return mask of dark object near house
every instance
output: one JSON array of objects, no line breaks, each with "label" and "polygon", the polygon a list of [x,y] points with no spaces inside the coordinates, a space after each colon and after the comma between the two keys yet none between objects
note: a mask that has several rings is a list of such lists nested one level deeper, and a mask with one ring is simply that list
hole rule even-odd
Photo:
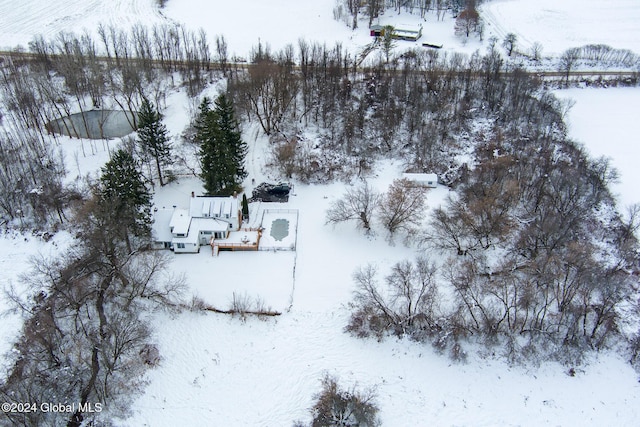
[{"label": "dark object near house", "polygon": [[280,183],[276,184],[262,183],[252,191],[252,196],[250,201],[279,202],[287,202],[292,186],[288,183]]},{"label": "dark object near house", "polygon": [[429,43],[422,43],[422,46],[425,47],[437,49],[441,49],[443,45],[437,45]]}]

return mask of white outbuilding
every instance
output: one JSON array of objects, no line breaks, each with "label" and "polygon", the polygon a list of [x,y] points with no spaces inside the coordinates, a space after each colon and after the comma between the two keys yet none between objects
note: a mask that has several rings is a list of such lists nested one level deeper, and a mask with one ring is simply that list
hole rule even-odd
[{"label": "white outbuilding", "polygon": [[438,178],[437,174],[433,173],[403,173],[402,178],[412,182],[416,185],[422,186],[430,188],[436,188],[438,184]]}]

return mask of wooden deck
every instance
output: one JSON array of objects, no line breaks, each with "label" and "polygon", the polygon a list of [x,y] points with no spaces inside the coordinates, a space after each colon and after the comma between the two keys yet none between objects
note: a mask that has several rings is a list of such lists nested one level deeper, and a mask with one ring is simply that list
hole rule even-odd
[{"label": "wooden deck", "polygon": [[[243,229],[230,233],[229,237],[225,239],[212,239],[210,244],[212,248],[212,256],[217,256],[221,250],[226,251],[257,251],[262,233],[261,229]],[[249,235],[255,235],[255,240],[248,237]]]}]

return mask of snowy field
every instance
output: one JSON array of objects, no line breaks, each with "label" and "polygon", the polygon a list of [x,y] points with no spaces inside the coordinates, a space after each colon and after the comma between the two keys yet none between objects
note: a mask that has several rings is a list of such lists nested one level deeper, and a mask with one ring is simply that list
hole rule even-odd
[{"label": "snowy field", "polygon": [[575,101],[575,105],[569,110],[568,117],[569,133],[570,137],[582,143],[594,157],[606,156],[610,158],[612,165],[619,171],[619,182],[613,184],[612,189],[618,197],[618,201],[622,208],[640,202],[640,193],[637,186],[640,181],[640,168],[638,162],[640,153],[640,88],[611,88],[587,89],[573,88],[554,92],[558,97],[571,99]]},{"label": "snowy field", "polygon": [[343,386],[376,387],[383,426],[401,427],[426,426],[633,426],[640,415],[640,401],[637,382],[624,361],[605,355],[574,377],[567,375],[559,366],[551,364],[530,370],[508,367],[504,363],[472,357],[467,365],[452,364],[447,358],[436,354],[427,346],[391,339],[382,342],[357,340],[341,333],[346,318],[344,310],[313,313],[295,310],[276,319],[246,321],[222,316],[186,313],[175,318],[160,317],[157,323],[167,325],[158,336],[159,348],[164,358],[160,367],[150,372],[147,392],[135,402],[135,415],[123,425],[134,427],[174,427],[179,419],[181,425],[221,427],[232,426],[290,426],[295,419],[308,420],[308,409],[313,405],[313,394],[320,389],[320,379],[326,373],[336,375]]},{"label": "snowy field", "polygon": [[[250,0],[231,2],[220,0],[169,0],[163,10],[157,9],[156,0],[114,0],[109,2],[72,0],[53,2],[42,0],[25,0],[20,2],[0,0],[0,49],[10,49],[17,45],[27,46],[36,33],[52,39],[61,31],[87,32],[94,34],[99,23],[129,28],[138,21],[148,25],[165,22],[180,22],[196,32],[200,27],[208,33],[211,48],[215,48],[215,35],[225,35],[230,56],[248,57],[251,50],[259,41],[277,51],[288,44],[296,45],[301,38],[331,45],[338,41],[351,52],[357,52],[371,41],[364,14],[354,32],[344,24],[333,19],[334,0],[321,0],[310,2],[295,0]],[[485,40],[494,35],[501,41],[508,32],[516,33],[522,50],[529,49],[534,42],[542,43],[544,55],[556,55],[568,48],[594,43],[607,44],[615,48],[626,48],[640,54],[640,4],[637,0],[493,0],[484,2],[480,9],[486,23]],[[453,35],[453,18],[447,13],[440,22],[432,12],[422,23],[424,28],[422,41],[444,45],[445,50],[472,52],[483,44],[473,39],[463,42]],[[417,24],[421,22],[418,16],[398,15],[391,11],[381,17],[379,24]],[[398,42],[399,50],[415,44],[406,42]]]},{"label": "snowy field", "polygon": [[46,39],[53,38],[60,32],[75,32],[80,33],[86,30],[91,34],[96,34],[96,30],[99,24],[120,26],[127,28],[138,22],[142,21],[151,25],[155,23],[166,22],[167,18],[163,17],[156,5],[156,0],[113,0],[108,2],[97,0],[67,0],[56,2],[45,0],[25,0],[18,2],[10,0],[0,0],[0,49],[10,49],[18,45],[26,47],[36,34],[42,34]]},{"label": "snowy field", "polygon": [[190,295],[196,296],[208,304],[218,309],[225,310],[230,308],[234,293],[239,297],[248,297],[253,302],[260,299],[266,307],[281,312],[287,310],[291,303],[293,288],[293,276],[294,254],[290,252],[221,251],[217,256],[213,256],[209,247],[203,246],[199,254],[170,254],[172,258],[171,268],[174,273],[184,274]]},{"label": "snowy field", "polygon": [[[350,224],[325,226],[324,212],[345,190],[344,182],[319,187],[296,183],[296,196],[281,207],[299,210],[297,252],[222,252],[214,258],[207,246],[198,255],[170,254],[173,273],[184,274],[189,293],[220,309],[228,309],[234,292],[261,301],[284,315],[268,319],[241,319],[211,313],[155,314],[156,338],[163,358],[160,366],[148,372],[148,385],[140,397],[134,398],[132,419],[117,422],[119,427],[206,426],[290,426],[295,419],[308,420],[308,410],[324,373],[335,374],[343,386],[376,387],[384,426],[462,425],[485,426],[510,425],[633,426],[640,420],[640,387],[637,376],[624,360],[606,353],[577,370],[576,377],[567,376],[566,367],[543,361],[542,366],[528,369],[507,366],[499,357],[486,357],[470,347],[468,364],[452,364],[446,356],[435,354],[430,347],[403,340],[358,340],[343,333],[353,289],[353,269],[370,262],[384,273],[397,261],[415,257],[415,251],[397,242],[391,247],[382,234],[368,238]],[[357,50],[370,41],[364,21],[355,32],[332,19],[333,0],[306,2],[292,0],[231,2],[195,0],[169,0],[163,12],[157,10],[155,0],[61,1],[25,0],[19,3],[0,0],[0,50],[27,44],[37,32],[51,38],[60,31],[94,31],[98,23],[129,26],[135,23],[184,22],[189,29],[205,28],[212,42],[216,34],[225,34],[231,55],[246,56],[259,39],[277,49],[302,37],[331,44],[340,39],[346,48]],[[537,41],[543,44],[545,55],[589,43],[603,43],[640,52],[640,1],[548,0],[496,0],[484,3],[481,13],[488,22],[487,36],[516,32],[524,48]],[[638,156],[640,89],[573,89],[557,93],[577,100],[569,115],[570,135],[585,144],[594,155],[609,155],[621,173],[621,183],[614,187],[624,204],[640,201],[635,185],[640,177],[633,162]],[[18,283],[32,255],[57,256],[69,243],[69,235],[59,234],[49,243],[32,236],[0,235],[0,288]],[[110,144],[61,138],[70,179],[96,171],[108,158]],[[478,42],[463,44],[454,37],[451,17],[440,23],[428,15],[422,40],[445,45],[445,49],[469,52],[483,46]],[[180,179],[180,183],[163,188],[154,198],[156,205],[187,207],[191,191],[202,192],[198,179]],[[252,128],[244,131],[249,143],[248,170],[258,183],[270,178],[260,166],[266,162],[267,141]],[[190,104],[183,93],[171,93],[164,111],[170,133],[178,136],[187,122]],[[0,319],[0,352],[8,351],[21,319],[11,314]],[[381,192],[402,172],[398,164],[382,164],[371,182]],[[447,188],[438,187],[427,194],[427,206],[436,207],[447,196]],[[415,17],[400,17],[402,23],[415,21]],[[390,13],[381,22],[395,21]],[[8,304],[0,297],[0,307]]]},{"label": "snowy field", "polygon": [[[470,347],[468,364],[454,364],[445,356],[436,354],[430,346],[392,338],[382,341],[356,339],[344,333],[353,287],[351,275],[356,267],[372,262],[383,272],[399,260],[414,257],[415,251],[400,244],[390,247],[382,235],[367,237],[348,223],[333,227],[324,225],[324,211],[344,190],[344,185],[312,186],[296,184],[296,196],[281,206],[300,210],[298,246],[291,310],[276,318],[243,320],[222,315],[189,313],[172,316],[159,313],[157,323],[164,326],[155,335],[164,358],[159,367],[149,372],[149,385],[145,394],[135,401],[133,417],[121,426],[173,426],[177,418],[186,425],[229,426],[287,426],[297,419],[307,420],[314,393],[320,390],[320,380],[326,372],[336,376],[344,386],[375,387],[384,426],[460,425],[486,426],[509,425],[531,426],[546,425],[574,426],[631,425],[640,414],[640,391],[634,371],[618,356],[603,354],[579,369],[575,378],[567,375],[567,368],[554,363],[544,363],[538,368],[510,367],[498,357],[485,357]],[[210,254],[175,256],[174,268],[193,272],[194,278],[210,267],[226,265],[229,270],[260,277],[258,284],[270,299],[290,287],[291,266],[284,263],[265,268],[265,264],[289,252],[229,253],[209,262]],[[381,192],[402,171],[398,164],[384,163],[370,183]],[[208,301],[223,301],[226,297],[200,279],[198,294]],[[429,208],[439,206],[449,190],[441,186],[426,193]],[[244,255],[256,256],[249,260]]]},{"label": "snowy field", "polygon": [[525,52],[536,42],[543,44],[543,55],[557,55],[569,48],[592,44],[605,44],[618,49],[629,49],[640,54],[640,2],[636,0],[492,0],[484,3],[481,7],[481,15],[486,22],[486,32],[488,37],[495,36],[501,41],[508,32],[518,35],[518,43]]}]

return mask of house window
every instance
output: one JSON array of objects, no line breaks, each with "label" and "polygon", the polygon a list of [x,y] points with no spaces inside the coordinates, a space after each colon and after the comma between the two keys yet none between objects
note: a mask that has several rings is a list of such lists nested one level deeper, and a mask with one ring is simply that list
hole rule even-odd
[{"label": "house window", "polygon": [[183,249],[185,248],[185,244],[183,243],[177,243],[177,248],[179,249]]}]

